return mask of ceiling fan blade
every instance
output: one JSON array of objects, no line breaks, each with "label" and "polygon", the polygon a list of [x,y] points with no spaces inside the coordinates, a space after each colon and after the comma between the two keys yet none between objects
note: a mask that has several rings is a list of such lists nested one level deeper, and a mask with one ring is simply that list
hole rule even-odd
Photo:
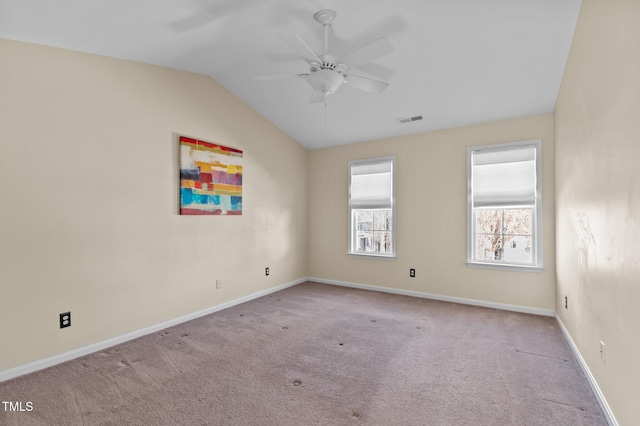
[{"label": "ceiling fan blade", "polygon": [[315,90],[312,93],[310,100],[310,103],[322,103],[325,99],[325,94],[319,91]]},{"label": "ceiling fan blade", "polygon": [[261,81],[271,81],[287,79],[294,77],[306,78],[310,74],[277,74],[273,75],[266,75],[254,76],[254,79]]},{"label": "ceiling fan blade", "polygon": [[314,62],[322,63],[322,61],[309,47],[297,34],[293,33],[281,33],[277,35],[297,54],[309,63]]},{"label": "ceiling fan blade", "polygon": [[388,87],[388,83],[353,74],[349,74],[346,76],[346,80],[347,85],[355,88],[373,93],[380,93]]},{"label": "ceiling fan blade", "polygon": [[370,62],[376,59],[387,55],[391,53],[395,50],[388,40],[385,38],[381,38],[342,58],[341,58],[339,62],[343,63],[350,68],[355,68],[359,66]]}]

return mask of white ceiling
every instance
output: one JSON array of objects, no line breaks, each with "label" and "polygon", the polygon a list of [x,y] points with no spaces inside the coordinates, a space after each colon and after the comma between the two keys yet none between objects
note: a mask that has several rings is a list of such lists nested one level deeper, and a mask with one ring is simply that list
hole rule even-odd
[{"label": "white ceiling", "polygon": [[[579,0],[349,0],[0,0],[0,37],[31,42],[165,66],[211,76],[303,146],[311,149],[543,113],[553,112],[580,7]],[[354,70],[357,74],[389,82],[389,87],[379,95],[344,86],[328,97],[326,105],[308,103],[312,87],[302,78],[263,82],[252,78],[258,75],[308,72],[308,64],[297,57],[275,34],[295,32],[318,54],[322,53],[323,28],[312,19],[315,11],[329,8],[337,11],[329,42],[331,53],[340,57],[380,37],[386,37],[395,48],[395,52]],[[400,125],[398,117],[422,115],[424,120]]]}]

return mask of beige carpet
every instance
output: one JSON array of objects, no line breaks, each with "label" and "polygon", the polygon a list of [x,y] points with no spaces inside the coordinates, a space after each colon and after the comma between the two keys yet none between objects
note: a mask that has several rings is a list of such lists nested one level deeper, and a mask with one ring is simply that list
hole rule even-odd
[{"label": "beige carpet", "polygon": [[450,425],[606,425],[606,421],[589,386],[553,318],[536,316],[312,283],[306,283],[100,352],[0,384],[1,401],[32,401],[32,412],[5,412],[0,405],[0,424],[5,425]]}]

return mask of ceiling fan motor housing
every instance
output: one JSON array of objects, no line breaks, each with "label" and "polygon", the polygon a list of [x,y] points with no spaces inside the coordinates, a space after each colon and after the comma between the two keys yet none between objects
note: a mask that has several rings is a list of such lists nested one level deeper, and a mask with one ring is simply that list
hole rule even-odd
[{"label": "ceiling fan motor housing", "polygon": [[346,64],[339,63],[339,58],[334,56],[325,54],[320,56],[322,63],[317,62],[315,61],[311,62],[310,70],[312,73],[324,69],[334,70],[340,73],[344,72],[347,68]]}]

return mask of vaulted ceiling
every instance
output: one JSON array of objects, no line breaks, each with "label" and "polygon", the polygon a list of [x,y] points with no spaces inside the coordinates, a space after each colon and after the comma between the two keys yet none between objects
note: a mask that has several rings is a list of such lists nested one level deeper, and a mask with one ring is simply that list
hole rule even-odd
[{"label": "vaulted ceiling", "polygon": [[[580,8],[580,0],[396,0],[392,1],[284,0],[0,0],[0,37],[31,42],[147,63],[209,75],[302,145],[311,149],[543,113],[553,112]],[[394,48],[393,52],[347,71],[364,77],[386,82],[390,85],[378,95],[344,84],[326,98],[326,102],[309,103],[312,89],[307,78],[295,77],[261,81],[254,76],[286,74],[308,74],[311,68],[277,34],[296,33],[317,56],[323,53],[324,29],[312,16],[321,9],[333,9],[338,13],[329,30],[329,54],[342,57],[380,38],[386,38]],[[423,118],[402,124],[399,119],[416,116]]]}]

